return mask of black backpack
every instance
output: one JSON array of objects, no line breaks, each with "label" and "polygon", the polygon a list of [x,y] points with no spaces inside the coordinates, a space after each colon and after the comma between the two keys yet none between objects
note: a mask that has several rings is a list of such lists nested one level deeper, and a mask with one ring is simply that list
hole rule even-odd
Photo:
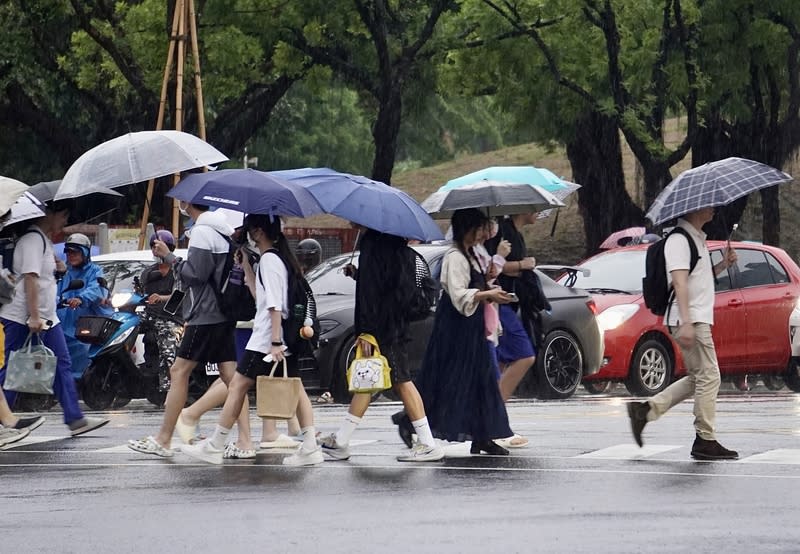
[{"label": "black backpack", "polygon": [[699,256],[696,244],[687,231],[680,227],[675,227],[667,236],[648,247],[646,257],[646,267],[645,276],[642,281],[642,287],[645,304],[655,315],[662,316],[666,313],[673,299],[674,293],[672,286],[668,284],[664,251],[667,238],[677,233],[686,237],[690,251],[690,265],[689,274],[693,271],[699,261]]},{"label": "black backpack", "polygon": [[[266,251],[277,256],[284,264],[287,270],[288,278],[288,317],[282,320],[283,340],[289,351],[296,356],[311,353],[318,345],[320,328],[317,316],[317,308],[312,289],[303,275],[297,273],[285,259],[274,249]],[[311,320],[311,326],[314,331],[313,336],[309,338],[301,337],[300,332],[306,319]],[[263,280],[259,271],[258,277],[263,287]]]},{"label": "black backpack", "polygon": [[[235,262],[236,251],[241,247],[227,236],[217,231],[228,242],[229,248],[223,268],[223,279],[221,285],[217,286],[212,277],[211,285],[216,295],[220,311],[230,321],[250,321],[255,317],[256,311],[255,299],[244,282],[244,271],[240,265]],[[253,258],[250,263],[254,263]]]},{"label": "black backpack", "polygon": [[417,321],[422,320],[429,316],[435,308],[438,298],[438,289],[436,281],[432,278],[430,269],[426,261],[419,253],[414,250],[409,248],[413,253],[415,257],[415,288],[410,298],[408,314],[409,321]]}]

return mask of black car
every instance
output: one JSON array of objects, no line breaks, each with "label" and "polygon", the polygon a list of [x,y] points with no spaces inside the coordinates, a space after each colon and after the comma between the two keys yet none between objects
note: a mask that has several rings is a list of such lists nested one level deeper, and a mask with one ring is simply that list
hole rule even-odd
[{"label": "black car", "polygon": [[[602,336],[596,323],[594,302],[587,292],[560,285],[544,274],[537,271],[545,293],[552,306],[552,313],[542,313],[545,339],[535,367],[520,385],[517,394],[523,396],[537,396],[543,398],[567,398],[574,393],[583,376],[595,373],[600,367],[603,351]],[[358,264],[358,252],[330,258],[312,269],[306,276],[314,292],[321,329],[318,349],[315,354],[317,363],[306,366],[301,375],[307,388],[329,390],[337,402],[349,402],[346,378],[346,369],[353,356],[354,344],[353,315],[355,300],[355,282],[344,274],[343,267],[349,263]],[[433,326],[433,314],[427,319],[410,324],[412,339],[409,349],[409,363],[412,370],[420,367]],[[428,262],[433,276],[438,283],[444,254],[450,247],[449,243],[413,246]]]}]

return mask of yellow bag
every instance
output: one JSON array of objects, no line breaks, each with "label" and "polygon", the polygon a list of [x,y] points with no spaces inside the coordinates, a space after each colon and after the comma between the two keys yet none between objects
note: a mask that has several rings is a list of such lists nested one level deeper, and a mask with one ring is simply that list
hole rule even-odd
[{"label": "yellow bag", "polygon": [[362,334],[357,337],[373,345],[373,357],[364,357],[360,345],[356,347],[356,354],[347,371],[347,379],[349,391],[353,393],[371,393],[383,391],[392,387],[390,374],[391,370],[387,359],[381,353],[376,339],[371,334]]},{"label": "yellow bag", "polygon": [[286,358],[283,358],[283,377],[273,376],[279,362],[274,362],[270,372],[269,376],[259,375],[256,381],[256,393],[257,413],[259,417],[270,419],[291,419],[295,414],[298,404],[301,390],[303,386],[300,378],[287,377],[287,365]]}]

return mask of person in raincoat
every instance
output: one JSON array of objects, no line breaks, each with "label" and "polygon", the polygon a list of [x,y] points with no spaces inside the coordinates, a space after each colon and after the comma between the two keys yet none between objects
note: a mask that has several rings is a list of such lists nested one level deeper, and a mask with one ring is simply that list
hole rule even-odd
[{"label": "person in raincoat", "polygon": [[[57,296],[60,301],[57,314],[63,328],[72,362],[72,374],[78,378],[89,364],[88,354],[89,344],[76,340],[76,323],[81,316],[110,316],[114,310],[104,303],[109,291],[102,286],[99,280],[104,278],[104,273],[100,266],[92,262],[90,257],[91,241],[85,234],[75,233],[66,238],[64,249],[67,261],[66,271],[58,283]],[[85,286],[74,290],[67,290],[71,281],[82,280]]]}]

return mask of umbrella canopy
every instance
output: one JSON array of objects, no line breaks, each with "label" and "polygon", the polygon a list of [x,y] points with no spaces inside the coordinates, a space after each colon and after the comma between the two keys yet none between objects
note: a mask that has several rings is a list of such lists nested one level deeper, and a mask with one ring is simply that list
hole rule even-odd
[{"label": "umbrella canopy", "polygon": [[600,249],[612,249],[627,245],[632,241],[632,239],[641,237],[645,235],[647,231],[645,227],[631,227],[625,229],[619,230],[608,236],[599,246]]},{"label": "umbrella canopy", "polygon": [[[579,189],[581,185],[568,181],[563,181],[566,186],[560,189],[552,191],[552,194],[558,199],[563,202],[573,193]],[[549,209],[538,212],[537,219],[541,219],[549,217],[553,213],[554,209]]]},{"label": "umbrella canopy", "polygon": [[422,206],[427,212],[440,218],[450,217],[456,210],[468,208],[483,208],[489,217],[539,211],[544,208],[553,208],[565,205],[552,194],[537,185],[521,184],[509,184],[502,182],[485,180],[472,184],[435,192],[422,202]]},{"label": "umbrella canopy", "polygon": [[300,185],[267,173],[247,168],[223,170],[188,175],[169,191],[167,195],[183,201],[202,205],[217,206],[241,212],[302,217],[323,213],[323,210],[310,192]]},{"label": "umbrella canopy", "polygon": [[24,221],[40,218],[45,215],[41,202],[29,191],[25,191],[10,208],[10,213],[6,219],[2,220],[2,225],[7,226]]},{"label": "umbrella canopy", "polygon": [[682,172],[659,194],[647,214],[647,218],[656,225],[669,221],[683,215],[706,208],[726,205],[756,190],[793,180],[790,175],[770,166],[751,160],[732,157],[710,163]]},{"label": "umbrella canopy", "polygon": [[567,184],[549,170],[532,166],[493,166],[450,180],[438,190],[447,190],[474,183],[483,180],[488,180],[519,184],[537,185],[550,192],[566,188]]},{"label": "umbrella canopy", "polygon": [[293,170],[273,171],[269,174],[304,186],[316,199],[325,212],[377,231],[387,233],[406,238],[427,241],[444,239],[441,230],[424,209],[411,197],[399,189],[365,177],[342,173],[326,168],[306,168]]},{"label": "umbrella canopy", "polygon": [[0,217],[10,210],[12,206],[23,194],[29,188],[26,184],[11,178],[0,176]]},{"label": "umbrella canopy", "polygon": [[93,192],[101,192],[107,189],[136,183],[192,169],[227,161],[227,157],[209,144],[195,136],[184,132],[163,130],[137,132],[118,137],[96,146],[79,157],[68,170],[55,196],[56,200],[78,197]]},{"label": "umbrella canopy", "polygon": [[[28,192],[29,192],[34,196],[42,203],[48,202],[54,199],[59,188],[63,180],[52,180],[54,181],[41,182],[31,186]],[[110,189],[102,189],[95,192],[112,196],[122,197],[122,194]]]}]

